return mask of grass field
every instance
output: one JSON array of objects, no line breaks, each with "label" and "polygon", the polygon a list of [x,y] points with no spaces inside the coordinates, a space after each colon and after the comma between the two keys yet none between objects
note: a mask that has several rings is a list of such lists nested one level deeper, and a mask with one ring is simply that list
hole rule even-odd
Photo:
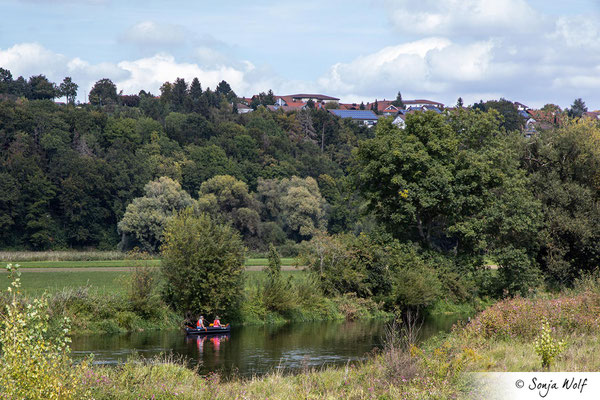
[{"label": "grass field", "polygon": [[[22,268],[90,268],[113,267],[129,267],[138,265],[153,266],[160,266],[160,259],[138,260],[116,259],[118,260],[94,260],[76,261],[72,260],[64,261],[11,261],[18,264]],[[264,258],[248,258],[245,263],[246,266],[265,266],[268,264],[268,260]],[[296,263],[294,258],[282,258],[281,262],[283,266],[292,266]]]},{"label": "grass field", "polygon": [[[89,286],[91,291],[95,291],[101,294],[122,293],[126,291],[126,287],[127,277],[131,274],[127,272],[101,271],[88,271],[84,269],[80,271],[50,272],[35,272],[24,270],[21,271],[21,288],[24,294],[34,296],[38,296],[45,292],[49,294],[55,293],[61,291],[65,288],[76,288],[85,286]],[[4,275],[0,275],[0,282],[2,282],[0,289],[4,290],[9,284],[8,274]]]},{"label": "grass field", "polygon": [[[26,269],[21,270],[21,276],[22,290],[26,295],[38,296],[45,292],[49,294],[55,293],[61,291],[65,288],[76,288],[85,286],[89,286],[90,290],[95,291],[101,294],[119,293],[123,293],[127,290],[128,278],[131,272],[119,271],[91,271],[83,268],[79,271],[67,271],[63,272],[49,271],[29,271]],[[248,271],[245,280],[247,287],[252,287],[257,285],[265,276],[259,271]],[[282,271],[282,275],[286,280],[289,276],[293,279],[301,279],[305,275],[300,271]],[[0,291],[3,291],[10,285],[9,274],[2,274],[0,277]]]}]

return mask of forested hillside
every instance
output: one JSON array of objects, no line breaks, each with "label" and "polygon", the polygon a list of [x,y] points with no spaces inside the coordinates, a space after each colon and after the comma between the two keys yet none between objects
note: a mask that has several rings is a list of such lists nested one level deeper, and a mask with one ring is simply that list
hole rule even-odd
[{"label": "forested hillside", "polygon": [[[595,269],[600,261],[600,130],[596,122],[575,119],[526,139],[516,124],[506,124],[505,117],[494,109],[460,108],[443,113],[419,112],[408,115],[402,130],[383,117],[373,130],[315,108],[285,113],[269,111],[261,106],[272,101],[272,92],[253,98],[254,112],[239,114],[235,108],[239,99],[224,80],[215,90],[203,90],[197,78],[189,85],[182,79],[162,85],[160,97],[144,92],[129,96],[120,95],[108,78],[97,82],[89,95],[90,104],[75,105],[71,81],[55,86],[42,76],[15,80],[3,69],[0,108],[0,247],[4,249],[139,248],[152,252],[159,252],[164,228],[173,215],[186,208],[205,213],[236,228],[249,250],[264,251],[272,243],[285,255],[298,253],[298,243],[311,241],[303,253],[311,267],[318,270],[324,292],[382,298],[403,291],[408,297],[389,299],[390,304],[411,304],[410,289],[417,298],[416,304],[425,304],[428,292],[432,299],[450,294],[458,300],[479,295],[525,293],[543,280],[555,286],[569,286],[581,272]],[[67,104],[54,104],[52,97],[67,96]],[[500,271],[494,275],[484,265],[495,264]]]},{"label": "forested hillside", "polygon": [[[293,114],[271,113],[262,108],[250,114],[238,115],[228,100],[236,96],[223,82],[214,93],[208,89],[203,92],[196,79],[190,87],[182,80],[171,86],[164,86],[161,97],[143,93],[133,96],[118,96],[113,85],[102,80],[90,94],[91,105],[56,105],[51,99],[41,100],[8,94],[0,102],[0,186],[4,194],[0,202],[0,247],[42,249],[93,247],[114,248],[121,239],[117,226],[133,199],[143,195],[146,183],[166,176],[177,182],[194,199],[203,198],[217,190],[218,182],[202,184],[218,175],[230,175],[228,183],[244,182],[237,195],[249,213],[235,216],[237,227],[246,234],[250,247],[264,248],[263,242],[274,242],[282,246],[287,240],[299,241],[310,237],[301,220],[290,215],[302,197],[286,198],[288,186],[309,188],[311,194],[318,197],[308,218],[334,232],[351,229],[358,216],[348,210],[346,175],[350,164],[351,150],[372,133],[366,128],[335,118],[324,110],[309,110]],[[224,193],[212,207],[230,213],[241,205],[228,204]],[[272,199],[267,207],[257,199]]]}]

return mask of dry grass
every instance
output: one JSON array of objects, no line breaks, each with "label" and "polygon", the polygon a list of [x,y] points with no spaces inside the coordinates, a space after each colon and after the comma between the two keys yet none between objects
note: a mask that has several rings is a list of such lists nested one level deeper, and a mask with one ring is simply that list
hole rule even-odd
[{"label": "dry grass", "polygon": [[116,251],[71,251],[0,251],[0,262],[36,261],[87,261],[110,260],[122,260],[128,257],[127,253]]},{"label": "dry grass", "polygon": [[[540,358],[535,352],[532,341],[526,340],[489,340],[474,349],[478,355],[477,359],[467,368],[471,371],[484,372],[530,372],[542,370]],[[563,336],[559,338],[567,340],[567,346],[565,350],[555,361],[551,368],[552,371],[600,371],[600,355],[598,351],[600,344],[600,336],[586,334]],[[456,346],[465,345],[461,341]]]},{"label": "dry grass", "polygon": [[95,367],[88,373],[90,385],[95,399],[230,399],[402,399],[455,399],[458,393],[457,386],[445,380],[439,380],[425,374],[407,378],[390,380],[386,378],[386,358],[382,355],[378,355],[363,363],[341,367],[329,367],[321,369],[312,369],[296,375],[288,374],[284,371],[277,370],[265,376],[248,379],[235,379],[224,383],[217,374],[202,377],[177,362],[171,361],[140,362],[139,360],[130,361],[118,367]]}]

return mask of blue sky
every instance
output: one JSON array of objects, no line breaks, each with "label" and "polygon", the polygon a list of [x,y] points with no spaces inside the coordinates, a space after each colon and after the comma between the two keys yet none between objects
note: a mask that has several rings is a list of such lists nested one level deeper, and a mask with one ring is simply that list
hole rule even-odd
[{"label": "blue sky", "polygon": [[197,75],[204,87],[213,87],[222,79],[228,80],[238,95],[249,95],[272,88],[278,94],[319,92],[339,97],[345,102],[393,98],[399,89],[405,98],[427,98],[453,104],[460,95],[467,103],[502,97],[537,107],[550,102],[566,107],[577,97],[583,97],[591,110],[600,108],[600,8],[597,1],[572,0],[568,2],[533,0],[367,0],[215,2],[200,1],[114,0],[2,0],[5,17],[0,27],[0,66],[10,69],[14,76],[43,73],[56,82],[69,75],[80,85],[79,100],[97,79],[108,77],[125,93],[137,93],[141,88],[157,93],[161,83],[181,76],[189,80]]}]

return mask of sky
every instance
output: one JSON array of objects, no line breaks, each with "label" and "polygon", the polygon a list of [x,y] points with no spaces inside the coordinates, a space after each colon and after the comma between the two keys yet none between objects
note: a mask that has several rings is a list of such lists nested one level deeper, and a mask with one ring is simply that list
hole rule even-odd
[{"label": "sky", "polygon": [[505,98],[537,108],[549,102],[567,108],[575,98],[582,97],[590,110],[600,109],[600,0],[549,1],[545,0],[351,0],[254,1],[112,0],[0,0],[4,16],[0,25],[0,66],[11,71],[14,77],[43,74],[58,84],[67,75],[79,84],[78,100],[83,101],[95,81],[110,78],[124,94],[137,93],[143,89],[158,95],[161,84],[182,77],[189,81],[198,76],[203,88],[214,88],[219,81],[225,79],[239,96],[248,96],[271,89],[277,94],[322,93],[340,98],[343,103],[395,98],[399,90],[404,99],[429,99],[452,105],[461,96],[467,105],[482,100]]}]

